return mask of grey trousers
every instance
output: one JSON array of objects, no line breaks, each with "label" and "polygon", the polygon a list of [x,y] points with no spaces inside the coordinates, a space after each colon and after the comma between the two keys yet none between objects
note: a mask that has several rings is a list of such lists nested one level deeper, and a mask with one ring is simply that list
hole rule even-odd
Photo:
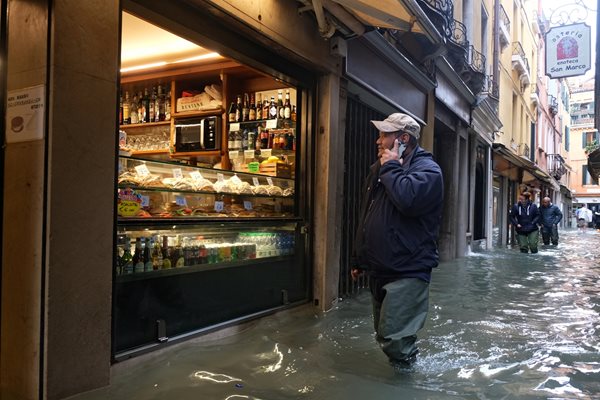
[{"label": "grey trousers", "polygon": [[552,244],[557,245],[559,236],[558,235],[558,230],[556,225],[552,225],[551,227],[542,226],[541,230],[542,234],[543,244],[548,245],[551,240]]},{"label": "grey trousers", "polygon": [[369,282],[372,295],[374,326],[377,335],[377,339],[383,351],[387,355],[391,362],[404,361],[416,355],[417,351],[416,342],[417,338],[416,334],[423,327],[427,317],[428,309],[429,283],[417,278],[408,278],[384,282],[371,278]]}]

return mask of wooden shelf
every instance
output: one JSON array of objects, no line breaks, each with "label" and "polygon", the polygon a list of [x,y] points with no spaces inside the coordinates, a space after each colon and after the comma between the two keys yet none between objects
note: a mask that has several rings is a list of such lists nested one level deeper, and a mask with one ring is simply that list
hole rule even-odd
[{"label": "wooden shelf", "polygon": [[204,150],[206,151],[186,152],[179,152],[171,153],[170,156],[171,158],[186,157],[216,157],[221,156],[221,151],[219,150]]},{"label": "wooden shelf", "polygon": [[152,122],[133,124],[128,124],[120,125],[120,129],[143,128],[145,128],[157,126],[166,126],[170,125],[171,121],[169,119],[168,121]]},{"label": "wooden shelf", "polygon": [[161,150],[147,150],[131,151],[131,153],[133,156],[140,155],[158,155],[169,154],[169,149],[163,149]]},{"label": "wooden shelf", "polygon": [[171,118],[195,117],[218,116],[222,115],[225,111],[223,109],[213,109],[215,110],[197,111],[177,112],[171,115]]}]

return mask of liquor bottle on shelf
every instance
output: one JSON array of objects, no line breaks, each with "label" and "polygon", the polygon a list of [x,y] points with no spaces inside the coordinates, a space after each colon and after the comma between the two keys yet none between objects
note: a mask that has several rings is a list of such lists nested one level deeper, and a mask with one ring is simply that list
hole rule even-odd
[{"label": "liquor bottle on shelf", "polygon": [[236,131],[235,133],[234,131],[234,150],[241,150],[242,148],[242,136],[240,131]]},{"label": "liquor bottle on shelf", "polygon": [[154,120],[154,102],[149,100],[151,100],[150,95],[148,92],[148,88],[144,88],[144,122],[153,122]]},{"label": "liquor bottle on shelf", "polygon": [[291,116],[291,120],[294,122],[296,122],[297,116],[296,110],[296,106],[295,105],[292,107]]},{"label": "liquor bottle on shelf", "polygon": [[180,268],[184,266],[184,260],[181,235],[180,237],[178,234],[177,239],[177,243],[175,248],[176,260],[175,266],[176,268]]},{"label": "liquor bottle on shelf", "polygon": [[164,105],[165,111],[165,116],[164,120],[168,122],[171,118],[171,91],[169,90],[165,98],[165,107]]},{"label": "liquor bottle on shelf", "polygon": [[153,268],[154,270],[158,270],[163,269],[163,257],[159,242],[159,237],[157,234],[154,238],[153,242],[152,255],[151,254],[153,264]]},{"label": "liquor bottle on shelf", "polygon": [[129,124],[131,123],[130,114],[130,102],[129,93],[127,90],[125,93],[125,100],[123,104],[123,124]]},{"label": "liquor bottle on shelf", "polygon": [[151,255],[151,249],[153,246],[153,244],[150,237],[145,239],[145,244],[143,253],[144,261],[144,272],[148,272],[153,271],[153,263]]},{"label": "liquor bottle on shelf", "polygon": [[262,109],[262,119],[266,119],[265,120],[269,118],[269,103],[265,95],[263,102]]},{"label": "liquor bottle on shelf", "polygon": [[241,133],[241,149],[243,150],[247,150],[248,148],[248,129],[244,129]]},{"label": "liquor bottle on shelf", "polygon": [[172,268],[171,257],[170,250],[168,244],[168,236],[164,235],[166,236],[163,236],[163,244],[162,249],[163,263],[162,268],[164,269],[168,269]]},{"label": "liquor bottle on shelf", "polygon": [[243,113],[242,106],[242,99],[241,95],[237,95],[236,109],[235,112],[235,122],[239,122],[242,121],[242,111]]},{"label": "liquor bottle on shelf", "polygon": [[249,121],[249,95],[246,93],[245,92],[242,108],[242,116],[241,120],[244,121]]},{"label": "liquor bottle on shelf", "polygon": [[148,107],[148,122],[153,122],[157,121],[157,116],[158,114],[156,105],[157,99],[156,88],[154,87],[153,86],[151,94],[149,98]]},{"label": "liquor bottle on shelf", "polygon": [[247,139],[247,149],[250,150],[254,150],[256,145],[256,132],[254,129],[256,128],[251,128],[248,130]]},{"label": "liquor bottle on shelf", "polygon": [[125,236],[124,251],[122,256],[120,262],[122,266],[121,271],[122,269],[122,274],[127,275],[133,274],[133,258],[130,249],[131,245],[130,240],[127,236]]},{"label": "liquor bottle on shelf", "polygon": [[137,237],[139,238],[136,238],[136,245],[134,254],[132,260],[134,273],[140,273],[144,272],[144,262],[142,242],[142,238]]},{"label": "liquor bottle on shelf", "polygon": [[235,102],[231,102],[231,104],[228,111],[228,121],[231,122],[236,122],[236,115],[237,113],[236,106]]},{"label": "liquor bottle on shelf", "polygon": [[276,119],[277,117],[277,112],[278,114],[277,107],[275,101],[274,96],[271,96],[270,100],[269,109],[268,119]]},{"label": "liquor bottle on shelf", "polygon": [[278,118],[283,120],[284,116],[284,111],[283,94],[282,90],[278,90],[277,109],[277,118]]},{"label": "liquor bottle on shelf", "polygon": [[269,137],[269,131],[265,129],[262,129],[260,132],[260,149],[268,149]]},{"label": "liquor bottle on shelf", "polygon": [[285,95],[284,108],[284,112],[283,119],[289,120],[290,118],[291,120],[291,111],[290,94],[289,89],[287,89]]},{"label": "liquor bottle on shelf", "polygon": [[260,150],[262,147],[262,126],[258,124],[255,137],[255,150]]},{"label": "liquor bottle on shelf", "polygon": [[133,98],[130,104],[130,122],[131,124],[135,124],[139,123],[138,114],[138,102],[137,95],[134,94]]},{"label": "liquor bottle on shelf", "polygon": [[250,96],[250,100],[249,115],[248,119],[249,121],[253,121],[257,119],[256,115],[256,111],[255,96],[253,92]]},{"label": "liquor bottle on shelf", "polygon": [[158,86],[156,99],[155,110],[155,121],[164,121],[165,119],[165,97],[162,86],[159,84]]},{"label": "liquor bottle on shelf", "polygon": [[138,93],[138,123],[143,123],[145,122],[146,114],[145,103],[142,91],[140,90]]},{"label": "liquor bottle on shelf", "polygon": [[228,136],[228,150],[231,151],[236,150],[235,145],[235,131],[229,131]]}]

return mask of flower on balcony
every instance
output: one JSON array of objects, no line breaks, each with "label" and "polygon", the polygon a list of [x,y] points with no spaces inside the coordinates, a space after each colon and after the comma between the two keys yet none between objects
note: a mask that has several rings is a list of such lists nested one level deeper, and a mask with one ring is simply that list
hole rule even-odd
[{"label": "flower on balcony", "polygon": [[585,146],[585,153],[588,154],[594,151],[599,148],[600,148],[600,145],[597,140],[593,140]]}]

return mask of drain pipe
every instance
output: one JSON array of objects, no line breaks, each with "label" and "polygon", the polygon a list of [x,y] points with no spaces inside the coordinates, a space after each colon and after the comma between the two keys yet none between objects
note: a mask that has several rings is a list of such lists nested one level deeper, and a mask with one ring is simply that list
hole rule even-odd
[{"label": "drain pipe", "polygon": [[336,28],[327,19],[325,15],[323,5],[321,0],[312,0],[313,9],[315,13],[319,28],[319,33],[320,31],[321,36],[327,39],[331,38],[335,32]]}]

